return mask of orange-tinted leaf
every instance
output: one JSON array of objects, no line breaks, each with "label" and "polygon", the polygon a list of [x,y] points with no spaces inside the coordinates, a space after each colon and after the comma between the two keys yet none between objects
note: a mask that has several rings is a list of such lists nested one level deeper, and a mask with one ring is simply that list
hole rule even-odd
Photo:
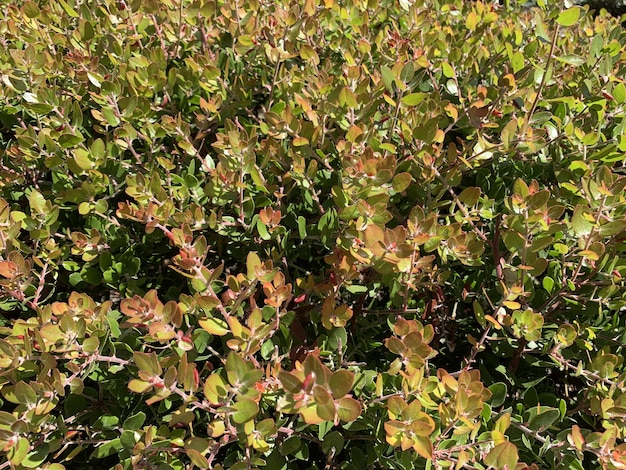
[{"label": "orange-tinted leaf", "polygon": [[518,461],[518,451],[516,446],[509,442],[504,442],[495,446],[484,459],[484,463],[490,466],[492,466],[499,470],[504,470],[505,468],[514,469]]},{"label": "orange-tinted leaf", "polygon": [[0,275],[4,277],[9,279],[13,278],[19,274],[19,270],[15,262],[9,261],[0,261]]},{"label": "orange-tinted leaf", "polygon": [[429,437],[419,436],[413,436],[413,449],[421,456],[427,459],[432,459],[433,447],[432,442]]}]

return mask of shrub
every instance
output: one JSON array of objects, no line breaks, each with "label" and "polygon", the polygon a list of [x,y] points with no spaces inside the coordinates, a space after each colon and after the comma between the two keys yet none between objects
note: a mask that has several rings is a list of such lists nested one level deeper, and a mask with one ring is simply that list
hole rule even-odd
[{"label": "shrub", "polygon": [[229,468],[233,469],[492,468],[626,469],[624,365],[626,246],[624,74],[626,36],[616,20],[577,6],[526,8],[457,0],[405,1],[163,1],[33,2],[4,2],[1,57],[0,304],[5,320],[0,330],[0,442],[5,468]]}]

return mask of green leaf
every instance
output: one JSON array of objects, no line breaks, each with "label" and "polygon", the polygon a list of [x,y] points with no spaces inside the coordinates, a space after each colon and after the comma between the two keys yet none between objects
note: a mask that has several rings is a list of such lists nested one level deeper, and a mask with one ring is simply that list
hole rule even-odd
[{"label": "green leaf", "polygon": [[307,45],[303,45],[300,50],[300,54],[302,58],[306,61],[310,60],[313,64],[317,65],[320,63],[320,59],[316,51],[311,47]]},{"label": "green leaf", "polygon": [[491,406],[495,408],[499,407],[503,405],[507,397],[507,387],[505,383],[501,382],[497,382],[488,387],[489,390],[492,394],[490,402]]},{"label": "green leaf", "polygon": [[112,415],[103,415],[98,417],[98,418],[93,425],[94,428],[99,429],[97,428],[104,429],[114,429],[118,427],[119,423],[119,417]]},{"label": "green leaf", "polygon": [[124,449],[129,450],[133,449],[137,442],[136,436],[134,431],[130,430],[123,430],[120,435],[120,441]]},{"label": "green leaf", "polygon": [[420,103],[426,99],[429,95],[430,94],[424,93],[412,93],[406,95],[402,97],[401,102],[406,105],[409,106],[414,106]]},{"label": "green leaf", "polygon": [[385,86],[388,91],[393,91],[393,83],[396,77],[395,76],[393,72],[390,68],[386,66],[382,66],[381,69],[381,74],[383,82]]},{"label": "green leaf", "polygon": [[557,421],[560,416],[560,411],[555,408],[541,406],[536,408],[532,408],[527,412],[530,416],[528,423],[528,427],[533,430],[538,431],[545,430]]},{"label": "green leaf", "polygon": [[515,181],[513,189],[514,194],[521,198],[523,200],[524,200],[528,197],[529,193],[529,188],[525,181],[519,178]]},{"label": "green leaf", "polygon": [[545,290],[550,294],[552,293],[554,288],[555,282],[551,277],[547,276],[545,276],[542,280],[542,285]]},{"label": "green leaf", "polygon": [[30,1],[26,1],[22,7],[22,10],[27,17],[30,18],[35,18],[39,16],[40,12],[40,10],[38,6],[35,2],[28,0]]},{"label": "green leaf", "polygon": [[239,383],[243,381],[245,375],[248,371],[248,367],[245,360],[241,358],[238,354],[234,352],[230,352],[227,357],[225,364],[225,369],[227,374],[228,380],[231,385],[236,387]]},{"label": "green leaf", "polygon": [[468,187],[461,192],[458,197],[459,201],[469,206],[475,205],[478,201],[481,193],[481,189],[477,187]]},{"label": "green leaf", "polygon": [[307,237],[306,224],[306,220],[303,216],[299,216],[297,220],[298,230],[300,238],[303,240]]},{"label": "green leaf", "polygon": [[204,390],[204,394],[207,399],[211,404],[216,405],[222,402],[224,398],[228,393],[227,385],[222,377],[216,373],[212,373],[205,381]]},{"label": "green leaf", "polygon": [[98,337],[91,337],[84,340],[82,346],[84,352],[89,353],[94,353],[98,350],[100,343],[100,341]]},{"label": "green leaf", "polygon": [[586,63],[586,61],[583,57],[573,54],[569,54],[567,55],[559,56],[555,56],[556,59],[561,62],[569,65],[578,66],[582,65]]},{"label": "green leaf", "polygon": [[610,222],[606,223],[600,226],[599,231],[601,236],[605,237],[610,236],[621,234],[626,230],[626,220],[617,220]]},{"label": "green leaf", "polygon": [[105,145],[102,139],[98,138],[96,139],[95,139],[90,148],[91,155],[95,158],[97,159],[101,159],[105,157]]},{"label": "green leaf", "polygon": [[31,405],[37,403],[37,396],[32,387],[24,382],[20,380],[15,386],[14,391],[16,399],[21,403],[25,405]]},{"label": "green leaf", "polygon": [[26,455],[24,459],[21,463],[22,467],[27,468],[40,468],[41,464],[47,460],[49,453],[49,447],[48,443],[44,442],[40,442],[33,450]]},{"label": "green leaf", "polygon": [[332,453],[332,455],[338,455],[343,449],[345,443],[345,439],[341,433],[337,431],[332,431],[324,436],[321,445],[322,450],[324,454],[328,455]]},{"label": "green leaf", "polygon": [[80,132],[76,131],[75,133],[66,132],[61,135],[58,140],[59,144],[64,148],[69,148],[74,147],[80,143],[84,141],[84,138]]},{"label": "green leaf", "polygon": [[234,414],[232,416],[233,421],[238,424],[241,424],[251,420],[257,415],[259,410],[258,405],[254,400],[242,397],[233,405]]},{"label": "green leaf", "polygon": [[581,8],[577,6],[574,6],[564,11],[559,14],[556,20],[559,25],[567,27],[574,25],[578,20],[580,16]]},{"label": "green leaf", "polygon": [[354,421],[360,416],[361,412],[361,405],[358,401],[353,398],[349,397],[342,397],[338,402],[337,410],[337,414],[342,421],[347,422]]},{"label": "green leaf", "polygon": [[618,104],[623,104],[626,100],[626,85],[622,82],[620,82],[613,88],[612,93],[614,98]]},{"label": "green leaf", "polygon": [[29,205],[32,213],[35,214],[43,214],[46,210],[46,200],[42,194],[36,190],[32,190],[28,196]]},{"label": "green leaf", "polygon": [[448,78],[454,78],[455,74],[453,67],[447,62],[442,63],[442,71],[445,77]]},{"label": "green leaf", "polygon": [[101,459],[107,457],[116,453],[123,448],[123,446],[119,438],[116,438],[99,446],[91,454],[90,458]]},{"label": "green leaf", "polygon": [[73,18],[78,18],[79,14],[64,0],[57,0],[60,5],[61,5],[63,9],[68,15],[69,16]]},{"label": "green leaf", "polygon": [[354,378],[354,373],[346,370],[338,370],[331,375],[329,381],[329,386],[332,393],[335,399],[344,397],[351,389],[353,384]]},{"label": "green leaf", "polygon": [[406,190],[410,185],[412,181],[412,177],[410,173],[405,172],[395,175],[392,182],[392,186],[395,192],[400,193]]},{"label": "green leaf", "polygon": [[23,437],[18,440],[18,442],[8,451],[7,456],[10,462],[15,465],[20,465],[24,460],[28,454],[30,449],[30,444],[28,438]]},{"label": "green leaf", "polygon": [[578,236],[585,236],[591,233],[592,229],[593,231],[594,224],[589,221],[585,216],[585,214],[589,214],[589,209],[580,205],[575,208],[574,213],[571,220],[574,233]]},{"label": "green leaf", "polygon": [[296,394],[301,392],[303,387],[303,382],[299,379],[293,374],[289,372],[285,371],[281,371],[279,374],[279,379],[282,385],[285,390],[291,393]]},{"label": "green leaf", "polygon": [[293,454],[297,452],[301,445],[301,439],[297,436],[290,436],[289,438],[285,439],[282,443],[280,447],[280,453],[285,456]]},{"label": "green leaf", "polygon": [[249,252],[247,256],[246,262],[247,272],[247,277],[252,280],[257,278],[256,271],[262,268],[262,263],[257,253],[255,252]]},{"label": "green leaf", "polygon": [[146,415],[143,411],[139,411],[139,412],[129,417],[123,422],[122,427],[125,430],[136,430],[140,429],[143,425],[146,419]]},{"label": "green leaf", "polygon": [[513,69],[513,73],[517,74],[518,72],[524,68],[525,64],[525,58],[522,52],[518,51],[516,51],[513,55],[511,60],[511,64]]},{"label": "green leaf", "polygon": [[205,469],[210,467],[210,464],[207,458],[201,453],[194,449],[186,449],[186,453],[189,458],[194,465],[201,469]]}]

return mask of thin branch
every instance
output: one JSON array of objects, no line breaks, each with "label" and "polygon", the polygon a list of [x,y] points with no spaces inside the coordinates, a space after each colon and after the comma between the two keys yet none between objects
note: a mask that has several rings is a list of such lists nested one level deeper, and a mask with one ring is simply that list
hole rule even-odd
[{"label": "thin branch", "polygon": [[542,79],[538,90],[531,107],[530,112],[526,116],[523,128],[521,133],[522,137],[525,136],[527,130],[531,119],[537,107],[540,98],[544,88],[547,82],[547,78],[554,54],[554,52],[559,31],[559,25],[557,22],[554,32],[550,48],[549,54],[547,59],[544,73],[542,75]]}]

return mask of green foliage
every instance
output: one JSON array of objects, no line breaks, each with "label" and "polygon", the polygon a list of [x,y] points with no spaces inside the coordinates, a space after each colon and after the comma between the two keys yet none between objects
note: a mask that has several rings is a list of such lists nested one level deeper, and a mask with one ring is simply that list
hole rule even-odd
[{"label": "green foliage", "polygon": [[125,1],[2,1],[0,65],[0,452],[3,469],[130,468],[296,469],[415,468],[538,469],[626,468],[626,403],[624,351],[626,340],[626,203],[625,34],[617,20],[582,7],[538,1],[536,9],[459,0],[235,1],[207,0]]}]

